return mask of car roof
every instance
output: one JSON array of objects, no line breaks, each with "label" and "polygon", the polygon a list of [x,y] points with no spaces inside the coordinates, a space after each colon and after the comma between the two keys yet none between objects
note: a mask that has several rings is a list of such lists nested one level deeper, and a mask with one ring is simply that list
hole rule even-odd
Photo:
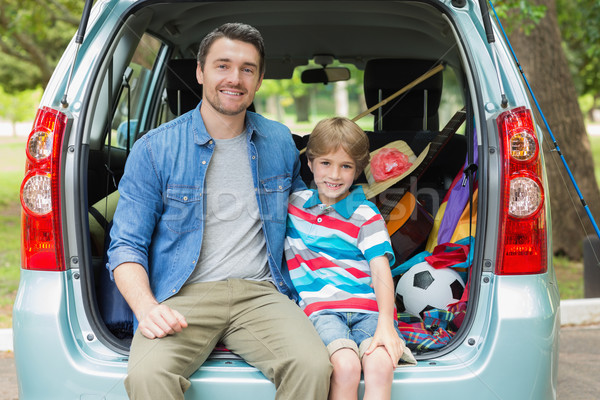
[{"label": "car roof", "polygon": [[266,50],[267,78],[290,78],[296,65],[304,65],[317,54],[331,55],[342,62],[355,64],[358,68],[363,68],[367,60],[373,58],[397,58],[441,60],[454,65],[459,65],[455,39],[448,20],[441,11],[442,7],[439,3],[374,1],[365,2],[347,1],[320,2],[312,1],[282,1],[186,3],[139,1],[133,7],[136,13],[143,10],[152,14],[148,31],[175,47],[180,58],[195,58],[200,40],[210,31],[226,22],[244,22],[256,27],[264,37]]}]

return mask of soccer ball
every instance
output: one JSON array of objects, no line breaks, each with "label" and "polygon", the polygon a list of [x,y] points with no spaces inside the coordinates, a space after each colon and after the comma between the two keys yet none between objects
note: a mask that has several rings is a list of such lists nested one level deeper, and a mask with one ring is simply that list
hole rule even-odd
[{"label": "soccer ball", "polygon": [[413,315],[418,316],[423,312],[433,309],[448,309],[448,305],[458,302],[463,294],[465,285],[459,274],[451,268],[434,269],[426,261],[412,266],[399,280],[396,289],[396,301],[400,312],[404,311]]}]

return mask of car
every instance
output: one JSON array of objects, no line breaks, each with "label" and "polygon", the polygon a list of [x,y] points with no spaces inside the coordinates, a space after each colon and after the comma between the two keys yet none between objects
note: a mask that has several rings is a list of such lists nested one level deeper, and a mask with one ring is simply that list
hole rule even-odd
[{"label": "car", "polygon": [[[288,125],[300,151],[318,119],[335,115],[353,116],[369,136],[373,153],[404,142],[416,167],[404,178],[377,184],[368,172],[359,179],[387,219],[398,262],[392,266],[396,280],[416,258],[466,249],[461,262],[460,301],[452,307],[453,325],[442,330],[442,318],[425,326],[428,307],[419,306],[415,316],[400,315],[401,327],[426,336],[411,341],[418,365],[395,369],[391,398],[556,399],[560,303],[551,250],[550,204],[542,150],[543,135],[531,97],[495,20],[489,18],[486,2],[459,0],[357,1],[243,1],[97,0],[61,59],[45,91],[26,145],[27,163],[20,196],[23,207],[21,277],[13,312],[14,350],[20,399],[127,399],[124,387],[132,329],[132,314],[106,271],[107,234],[118,197],[118,183],[132,145],[148,131],[193,109],[203,96],[195,76],[197,46],[204,35],[225,22],[245,22],[261,31],[266,44],[266,75],[251,108]],[[273,383],[239,357],[220,346],[192,376],[186,399],[272,399],[276,395]],[[312,178],[304,160],[302,175],[309,186]],[[441,239],[439,227],[451,229],[452,236]],[[455,203],[454,191],[462,191],[462,200]],[[398,297],[399,311],[403,311],[401,292]]]}]

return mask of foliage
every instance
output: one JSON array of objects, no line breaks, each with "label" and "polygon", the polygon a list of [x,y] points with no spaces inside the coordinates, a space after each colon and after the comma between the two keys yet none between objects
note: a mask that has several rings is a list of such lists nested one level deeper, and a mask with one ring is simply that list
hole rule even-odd
[{"label": "foliage", "polygon": [[51,75],[54,68],[68,43],[77,29],[84,3],[80,0],[0,0],[0,51],[2,55],[0,59],[0,81],[7,92],[12,93],[22,90],[35,88],[39,86],[45,87]]},{"label": "foliage", "polygon": [[33,120],[38,105],[42,95],[42,90],[38,88],[34,90],[25,90],[17,93],[11,94],[6,93],[0,85],[0,118],[10,121],[14,125],[15,123]]},{"label": "foliage", "polygon": [[509,33],[518,28],[528,35],[537,24],[546,14],[546,7],[542,5],[538,5],[528,0],[500,0],[492,3],[498,15],[506,29]]},{"label": "foliage", "polygon": [[558,21],[561,31],[563,42],[577,89],[580,95],[591,94],[597,102],[600,91],[600,2],[596,0],[557,0]]},{"label": "foliage", "polygon": [[[564,49],[567,57],[576,88],[580,96],[587,95],[592,96],[593,102],[589,108],[595,108],[600,107],[600,2],[596,0],[556,0],[556,11]],[[531,0],[501,0],[494,3],[496,10],[509,32],[517,28],[522,29],[527,35],[545,15],[546,8]]]}]

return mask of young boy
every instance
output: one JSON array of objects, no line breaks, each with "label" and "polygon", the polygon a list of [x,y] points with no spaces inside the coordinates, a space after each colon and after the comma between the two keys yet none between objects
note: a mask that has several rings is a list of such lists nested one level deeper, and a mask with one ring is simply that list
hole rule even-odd
[{"label": "young boy", "polygon": [[400,358],[414,364],[414,358],[400,337],[397,327],[393,282],[389,265],[395,260],[384,220],[374,205],[366,199],[361,186],[353,186],[354,181],[369,162],[369,141],[361,128],[349,119],[336,117],[320,121],[311,133],[307,146],[308,165],[313,173],[317,190],[304,190],[291,194],[288,209],[285,255],[292,282],[299,296],[299,304],[312,322],[328,349],[333,367],[329,399],[357,399],[361,368],[364,372],[365,390],[364,399],[390,399],[394,369]]}]

